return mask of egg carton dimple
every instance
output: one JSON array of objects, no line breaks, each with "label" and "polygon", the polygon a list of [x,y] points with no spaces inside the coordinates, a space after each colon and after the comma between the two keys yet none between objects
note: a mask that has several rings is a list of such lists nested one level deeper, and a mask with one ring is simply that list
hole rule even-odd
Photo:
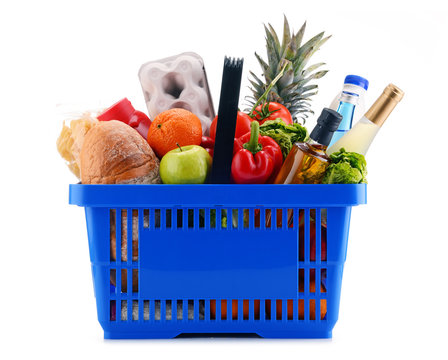
[{"label": "egg carton dimple", "polygon": [[210,125],[215,116],[215,113],[202,58],[198,55],[192,52],[188,52],[178,55],[155,61],[148,62],[142,65],[139,71],[139,77],[148,111],[149,116],[152,120],[160,113],[172,108],[182,108],[192,112],[200,119],[202,127],[203,134],[208,135]]}]

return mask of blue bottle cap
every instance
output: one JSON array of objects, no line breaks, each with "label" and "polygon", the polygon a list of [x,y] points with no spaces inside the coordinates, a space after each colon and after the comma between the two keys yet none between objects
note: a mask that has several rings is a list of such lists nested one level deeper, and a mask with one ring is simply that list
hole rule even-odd
[{"label": "blue bottle cap", "polygon": [[351,84],[359,86],[367,90],[369,85],[369,81],[366,79],[360,76],[354,75],[348,75],[345,77],[344,84]]}]

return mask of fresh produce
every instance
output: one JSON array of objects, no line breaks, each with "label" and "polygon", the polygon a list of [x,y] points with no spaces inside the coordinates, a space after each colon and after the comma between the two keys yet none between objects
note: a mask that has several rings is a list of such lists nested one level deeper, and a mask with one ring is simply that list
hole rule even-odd
[{"label": "fresh produce", "polygon": [[[235,137],[237,138],[249,132],[250,132],[250,125],[252,121],[252,118],[248,115],[240,111],[238,111],[237,115],[237,119],[235,133]],[[210,137],[214,140],[216,136],[216,130],[218,118],[217,115],[212,122],[210,128]]]},{"label": "fresh produce", "polygon": [[251,114],[253,118],[259,121],[260,125],[264,123],[269,120],[273,120],[280,119],[285,123],[289,125],[293,123],[291,114],[286,107],[281,104],[274,102],[266,102],[257,106]]},{"label": "fresh produce", "polygon": [[322,182],[324,184],[350,184],[367,183],[367,170],[365,157],[363,155],[353,152],[346,152],[344,148],[341,148],[340,150],[331,154],[330,157],[331,162],[324,175]]},{"label": "fresh produce", "polygon": [[208,152],[202,147],[196,145],[182,146],[181,146],[166,153],[163,157],[160,163],[160,174],[163,184],[204,184],[211,167],[212,159]]},{"label": "fresh produce", "polygon": [[178,108],[174,108],[163,112],[156,116],[149,129],[148,134],[148,142],[154,150],[159,158],[161,158],[169,151],[177,148],[178,145],[182,146],[193,145],[200,145],[202,138],[202,131],[201,122],[199,118],[188,110]]},{"label": "fresh produce", "polygon": [[85,136],[80,155],[81,175],[81,180],[83,184],[153,184],[160,183],[159,170],[159,161],[151,148],[145,140],[133,128],[120,121],[112,120],[110,121],[101,121],[95,126],[89,130]]},{"label": "fresh produce", "polygon": [[283,161],[283,157],[279,146],[272,138],[265,136],[259,136],[259,125],[257,121],[251,122],[251,132],[237,139],[234,148],[234,155],[231,170],[232,178],[235,183],[242,184],[261,184],[272,181],[275,177],[280,169]]},{"label": "fresh produce", "polygon": [[256,103],[265,91],[268,84],[278,75],[282,68],[286,69],[284,75],[269,92],[266,100],[270,102],[276,102],[284,105],[289,111],[294,119],[301,119],[305,120],[309,115],[313,113],[310,102],[313,95],[317,94],[318,85],[314,84],[310,84],[310,81],[322,78],[327,72],[326,70],[314,72],[325,63],[319,63],[306,67],[308,62],[313,54],[328,40],[330,36],[324,38],[324,31],[318,34],[302,45],[303,36],[305,31],[306,23],[303,24],[299,31],[295,34],[290,32],[288,21],[284,17],[283,37],[281,43],[275,31],[269,23],[265,28],[267,53],[268,61],[263,60],[257,53],[255,55],[262,69],[264,80],[262,80],[252,72],[249,73],[252,75],[251,87],[252,95],[248,101],[251,106]]},{"label": "fresh produce", "polygon": [[210,155],[212,157],[213,157],[214,149],[214,139],[213,139],[210,137],[206,136],[202,136],[202,138],[200,146],[204,148]]},{"label": "fresh produce", "polygon": [[295,142],[304,142],[308,137],[308,133],[306,128],[299,124],[295,123],[288,125],[283,120],[278,119],[276,120],[269,120],[263,123],[260,127],[260,134],[263,136],[268,136],[275,140],[280,147],[284,158],[288,155],[292,147]]}]

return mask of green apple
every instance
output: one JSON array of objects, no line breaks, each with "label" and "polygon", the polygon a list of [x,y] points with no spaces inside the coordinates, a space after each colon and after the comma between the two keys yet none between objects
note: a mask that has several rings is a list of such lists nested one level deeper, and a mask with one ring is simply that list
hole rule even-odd
[{"label": "green apple", "polygon": [[200,146],[194,145],[187,146],[179,147],[168,152],[164,155],[160,163],[160,174],[163,184],[204,184],[211,167],[212,159],[208,152]]}]

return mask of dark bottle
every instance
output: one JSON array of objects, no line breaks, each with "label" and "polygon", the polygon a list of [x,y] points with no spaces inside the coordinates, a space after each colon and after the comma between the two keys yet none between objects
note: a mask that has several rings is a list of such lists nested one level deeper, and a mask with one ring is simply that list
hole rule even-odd
[{"label": "dark bottle", "polygon": [[320,183],[324,175],[326,168],[330,165],[330,160],[325,151],[332,138],[333,134],[337,130],[342,119],[342,115],[335,111],[328,108],[324,108],[317,121],[316,125],[311,133],[308,142],[303,142],[295,143],[287,157],[281,169],[274,182],[276,184],[316,184]]}]

